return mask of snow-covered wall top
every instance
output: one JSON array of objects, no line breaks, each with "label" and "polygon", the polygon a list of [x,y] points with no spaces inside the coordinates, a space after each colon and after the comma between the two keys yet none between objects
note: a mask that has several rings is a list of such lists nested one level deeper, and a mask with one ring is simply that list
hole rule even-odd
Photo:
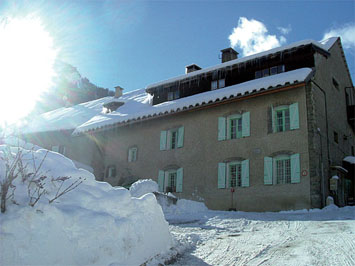
[{"label": "snow-covered wall top", "polygon": [[75,129],[74,134],[82,133],[91,130],[110,126],[114,124],[128,122],[176,112],[221,100],[236,97],[240,97],[244,95],[257,92],[261,90],[265,90],[279,86],[297,83],[305,81],[312,73],[312,69],[308,68],[303,68],[275,75],[253,80],[216,90],[206,92],[179,99],[173,101],[169,101],[156,105],[150,105],[151,94],[146,93],[144,89],[138,90],[124,94],[119,100],[126,103],[124,105],[117,109],[117,111],[107,114],[98,114]]},{"label": "snow-covered wall top", "polygon": [[279,47],[255,54],[241,58],[222,63],[214,66],[191,72],[187,74],[172,78],[162,81],[148,85],[147,88],[148,89],[159,86],[165,84],[172,83],[181,80],[189,78],[219,69],[238,64],[259,58],[265,56],[294,48],[295,47],[312,44],[320,48],[325,51],[327,51],[333,45],[337,38],[329,38],[329,39],[319,42],[312,40],[305,40],[293,43],[289,45]]}]

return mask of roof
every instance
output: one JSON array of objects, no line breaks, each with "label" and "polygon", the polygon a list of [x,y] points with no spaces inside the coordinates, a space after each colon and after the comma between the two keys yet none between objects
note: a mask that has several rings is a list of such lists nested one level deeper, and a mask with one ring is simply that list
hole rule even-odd
[{"label": "roof", "polygon": [[245,62],[273,54],[294,48],[307,45],[312,44],[317,47],[326,52],[328,52],[328,49],[333,45],[337,38],[329,38],[329,39],[319,42],[312,40],[305,40],[293,43],[289,45],[279,47],[272,49],[259,53],[244,57],[232,60],[210,67],[188,73],[189,74],[182,75],[162,81],[151,84],[146,87],[147,90],[163,85],[167,84],[190,78],[216,70],[222,68],[228,67]]},{"label": "roof", "polygon": [[266,90],[270,90],[274,88],[289,85],[296,84],[307,81],[313,72],[311,68],[303,68],[275,75],[249,81],[224,88],[197,94],[172,101],[168,101],[157,105],[151,105],[150,101],[152,97],[150,94],[146,93],[144,89],[129,92],[120,97],[119,100],[126,103],[114,112],[107,114],[100,113],[76,128],[74,135],[92,130],[103,129],[117,124],[131,122],[173,113],[197,107],[203,105],[211,104],[222,100],[240,97]]},{"label": "roof", "polygon": [[43,114],[30,121],[26,127],[21,131],[25,134],[27,133],[38,132],[42,132],[64,130],[73,130],[93,117],[99,114],[103,111],[103,105],[111,102],[116,101],[120,102],[119,98],[109,97],[105,97],[99,99],[83,103],[69,107],[63,107]]},{"label": "roof", "polygon": [[[69,107],[60,108],[50,112],[44,113],[29,123],[22,131],[25,135],[27,133],[66,130],[73,130],[75,135],[92,130],[103,129],[120,123],[124,123],[164,115],[181,111],[212,103],[226,99],[242,97],[248,94],[257,93],[263,90],[270,90],[276,87],[305,82],[312,74],[312,70],[308,68],[303,68],[271,76],[253,80],[216,90],[202,93],[152,106],[151,104],[152,96],[147,93],[145,89],[141,89],[125,93],[120,98],[107,97]],[[326,51],[333,46],[338,38],[331,38],[321,42],[317,42],[312,40],[306,40],[253,55],[223,63],[216,66],[207,68],[189,73],[188,74],[150,85],[147,88],[189,77],[224,67],[229,66],[289,49],[303,45],[312,44]],[[103,105],[112,102],[121,102],[125,103],[115,111],[106,115],[103,111]]]}]

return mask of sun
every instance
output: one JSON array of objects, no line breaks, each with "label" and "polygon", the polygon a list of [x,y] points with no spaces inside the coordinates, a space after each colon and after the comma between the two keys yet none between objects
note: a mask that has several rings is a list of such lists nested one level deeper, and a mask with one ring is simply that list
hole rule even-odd
[{"label": "sun", "polygon": [[57,51],[54,47],[53,39],[49,33],[45,29],[40,19],[32,17],[24,18],[8,18],[0,23],[0,123],[14,123],[28,114],[33,108],[41,93],[46,90],[51,86],[54,73],[53,66],[57,55]]}]

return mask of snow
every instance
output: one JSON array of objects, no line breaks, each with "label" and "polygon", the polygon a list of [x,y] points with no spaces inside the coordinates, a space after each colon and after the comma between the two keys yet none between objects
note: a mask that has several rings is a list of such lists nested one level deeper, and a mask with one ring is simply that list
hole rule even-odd
[{"label": "snow", "polygon": [[[38,166],[45,157],[38,176],[45,176],[42,187],[47,191],[32,208],[28,205],[31,200],[27,194],[28,186],[34,191],[35,185],[27,180],[22,181],[22,177],[16,178],[13,184],[17,187],[14,192],[15,205],[8,199],[6,212],[0,214],[0,257],[1,265],[139,265],[161,254],[167,253],[174,244],[161,208],[152,193],[146,194],[139,198],[131,197],[130,192],[122,187],[113,188],[109,184],[102,182],[97,182],[92,174],[83,169],[77,169],[72,161],[60,154],[42,149],[32,150],[19,147],[0,145],[0,155],[3,159],[5,154],[14,156],[22,152],[23,156],[23,162],[27,164],[27,174],[34,171],[34,163]],[[78,187],[50,203],[57,193],[76,181],[84,181]],[[6,160],[0,159],[0,182],[3,182],[6,169]],[[63,183],[63,187],[53,179],[65,176],[70,178]]]},{"label": "snow", "polygon": [[191,72],[187,74],[172,78],[152,84],[147,86],[147,89],[174,82],[182,80],[191,78],[199,75],[230,66],[238,64],[259,58],[287,50],[297,47],[312,44],[322,49],[323,50],[328,51],[329,44],[325,41],[326,46],[319,42],[312,40],[303,40],[288,45],[275,48],[263,52],[240,58],[226,62],[210,67],[195,71]]},{"label": "snow", "polygon": [[345,161],[351,164],[355,164],[355,156],[348,156],[344,158],[343,161]]},{"label": "snow", "polygon": [[132,196],[138,198],[148,193],[157,192],[158,190],[158,184],[154,181],[150,179],[142,179],[144,180],[139,180],[132,184],[129,190]]},{"label": "snow", "polygon": [[171,232],[178,243],[175,248],[180,254],[176,256],[174,265],[294,265],[298,266],[309,265],[355,265],[355,207],[349,207],[339,208],[333,204],[322,209],[300,210],[271,213],[235,212],[204,210],[200,210],[198,214],[181,210],[168,218]]},{"label": "snow", "polygon": [[63,107],[43,114],[30,121],[27,126],[22,129],[22,133],[43,132],[48,131],[69,130],[73,130],[77,127],[90,119],[94,116],[102,112],[104,104],[115,101],[119,101],[118,98],[110,97],[105,97],[103,98],[87,102],[69,107]]},{"label": "snow", "polygon": [[124,94],[118,99],[126,103],[114,112],[107,114],[99,114],[83,124],[77,127],[73,134],[78,134],[90,130],[112,125],[155,116],[180,111],[186,108],[190,108],[225,98],[236,97],[256,90],[267,89],[288,83],[292,84],[296,82],[304,82],[312,73],[312,69],[308,68],[303,68],[271,76],[253,80],[216,90],[206,92],[179,99],[173,101],[169,101],[153,106],[149,104],[149,95],[142,89]]},{"label": "snow", "polygon": [[320,41],[320,42],[324,47],[325,49],[329,51],[329,50],[335,43],[338,39],[340,37],[330,37],[330,38]]}]

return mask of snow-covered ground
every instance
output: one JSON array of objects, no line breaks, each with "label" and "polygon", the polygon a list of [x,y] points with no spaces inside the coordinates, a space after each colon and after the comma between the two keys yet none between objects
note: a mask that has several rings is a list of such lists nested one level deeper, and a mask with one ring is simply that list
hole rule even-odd
[{"label": "snow-covered ground", "polygon": [[[138,198],[132,197],[129,191],[121,187],[114,188],[105,182],[97,182],[92,174],[85,170],[76,168],[73,162],[59,153],[52,152],[33,146],[18,142],[15,146],[0,145],[0,187],[4,186],[7,176],[18,176],[13,181],[7,194],[6,211],[0,214],[0,265],[139,265],[155,257],[169,252],[173,242],[168,226],[161,208],[153,194],[149,193]],[[9,174],[9,168],[13,168],[13,175]],[[15,158],[22,153],[20,161]],[[68,192],[57,198],[64,191]],[[17,162],[14,168],[12,162]],[[18,144],[24,148],[16,147]],[[74,187],[72,191],[67,190]]]},{"label": "snow-covered ground", "polygon": [[332,205],[322,210],[300,211],[272,213],[256,213],[215,211],[207,210],[203,208],[199,211],[196,207],[194,212],[188,212],[184,214],[184,210],[180,210],[177,215],[170,214],[166,217],[169,221],[172,234],[179,244],[180,253],[173,265],[298,265],[355,265],[355,207],[338,208]]}]

